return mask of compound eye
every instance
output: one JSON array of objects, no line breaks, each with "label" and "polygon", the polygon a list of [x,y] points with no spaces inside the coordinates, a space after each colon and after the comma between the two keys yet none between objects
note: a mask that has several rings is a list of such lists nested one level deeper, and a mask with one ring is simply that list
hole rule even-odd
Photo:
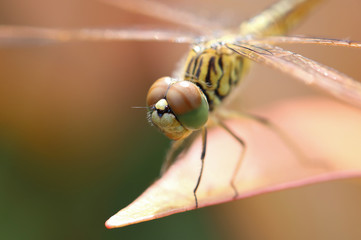
[{"label": "compound eye", "polygon": [[182,125],[189,129],[195,130],[200,128],[207,122],[209,109],[208,103],[206,98],[201,90],[196,85],[191,82],[187,81],[181,81],[177,82],[170,86],[166,98],[168,102],[170,108]]},{"label": "compound eye", "polygon": [[175,80],[169,77],[163,77],[154,82],[152,86],[150,88],[148,92],[146,100],[147,104],[147,106],[152,106],[158,102],[161,99],[165,98],[165,96],[169,87]]}]

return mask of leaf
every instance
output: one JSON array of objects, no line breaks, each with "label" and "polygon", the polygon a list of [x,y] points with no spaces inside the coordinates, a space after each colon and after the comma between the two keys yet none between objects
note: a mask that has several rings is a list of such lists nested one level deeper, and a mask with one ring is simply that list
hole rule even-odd
[{"label": "leaf", "polygon": [[[234,132],[246,142],[247,146],[245,157],[237,176],[236,186],[239,193],[237,199],[248,197],[256,195],[320,182],[361,176],[361,111],[348,105],[319,98],[306,98],[280,103],[258,114],[267,118],[282,128],[300,148],[307,158],[303,159],[297,158],[294,153],[271,129],[249,119],[231,120],[226,123]],[[150,220],[189,210],[195,209],[193,193],[200,169],[201,139],[197,139],[187,153],[180,156],[176,163],[157,181],[132,203],[110,218],[106,223],[106,228],[115,228]],[[235,165],[242,151],[240,144],[221,128],[216,127],[209,130],[204,172],[197,194],[199,207],[203,207],[233,200],[234,192],[230,185],[230,179]]]}]

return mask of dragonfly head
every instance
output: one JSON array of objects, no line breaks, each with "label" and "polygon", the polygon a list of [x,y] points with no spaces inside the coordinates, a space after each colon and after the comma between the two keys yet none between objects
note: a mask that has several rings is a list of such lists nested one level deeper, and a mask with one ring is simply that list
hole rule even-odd
[{"label": "dragonfly head", "polygon": [[153,84],[148,92],[147,99],[147,105],[149,108],[149,117],[153,124],[157,126],[165,135],[171,139],[176,140],[181,139],[189,135],[193,131],[200,129],[204,126],[208,119],[209,106],[206,98],[202,91],[193,83],[189,81],[178,81],[175,79],[168,77],[164,77],[159,79]]}]

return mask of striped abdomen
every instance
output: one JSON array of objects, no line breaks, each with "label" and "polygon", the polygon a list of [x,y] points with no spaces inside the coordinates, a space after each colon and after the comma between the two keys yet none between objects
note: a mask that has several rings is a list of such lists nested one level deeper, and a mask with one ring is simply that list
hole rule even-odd
[{"label": "striped abdomen", "polygon": [[184,80],[193,82],[200,87],[206,96],[209,104],[210,110],[212,110],[221,103],[224,98],[229,95],[234,86],[237,84],[243,74],[244,68],[244,58],[225,47],[220,45],[202,50],[196,46],[190,52],[186,62]]}]

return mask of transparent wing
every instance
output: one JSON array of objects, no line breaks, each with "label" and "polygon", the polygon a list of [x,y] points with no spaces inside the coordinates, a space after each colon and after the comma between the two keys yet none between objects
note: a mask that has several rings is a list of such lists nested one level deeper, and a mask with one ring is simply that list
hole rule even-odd
[{"label": "transparent wing", "polygon": [[181,25],[197,31],[197,32],[205,34],[210,33],[216,29],[221,29],[221,27],[218,23],[209,21],[198,16],[192,14],[188,12],[184,12],[177,8],[172,8],[162,3],[148,0],[97,0],[129,11],[138,13],[152,17]]},{"label": "transparent wing", "polygon": [[[272,37],[268,37],[253,39],[249,40],[250,41],[251,41],[253,45],[254,43],[259,44],[311,44],[315,44],[331,46],[353,47],[357,48],[361,48],[361,42],[346,40],[335,39],[319,38],[310,37],[292,36],[270,36]],[[248,40],[245,40],[246,43]]]},{"label": "transparent wing", "polygon": [[293,76],[307,84],[318,87],[335,96],[354,105],[361,107],[361,83],[331,68],[295,53],[282,49],[282,48],[266,44],[251,45],[246,43],[241,42],[238,44],[227,44],[228,48],[256,62],[267,65]]},{"label": "transparent wing", "polygon": [[144,41],[165,41],[179,43],[193,43],[198,37],[191,33],[167,30],[123,29],[79,29],[75,30],[67,29],[59,29],[35,27],[17,26],[0,25],[0,45],[19,44],[40,44],[75,41],[123,41],[127,40]]}]

